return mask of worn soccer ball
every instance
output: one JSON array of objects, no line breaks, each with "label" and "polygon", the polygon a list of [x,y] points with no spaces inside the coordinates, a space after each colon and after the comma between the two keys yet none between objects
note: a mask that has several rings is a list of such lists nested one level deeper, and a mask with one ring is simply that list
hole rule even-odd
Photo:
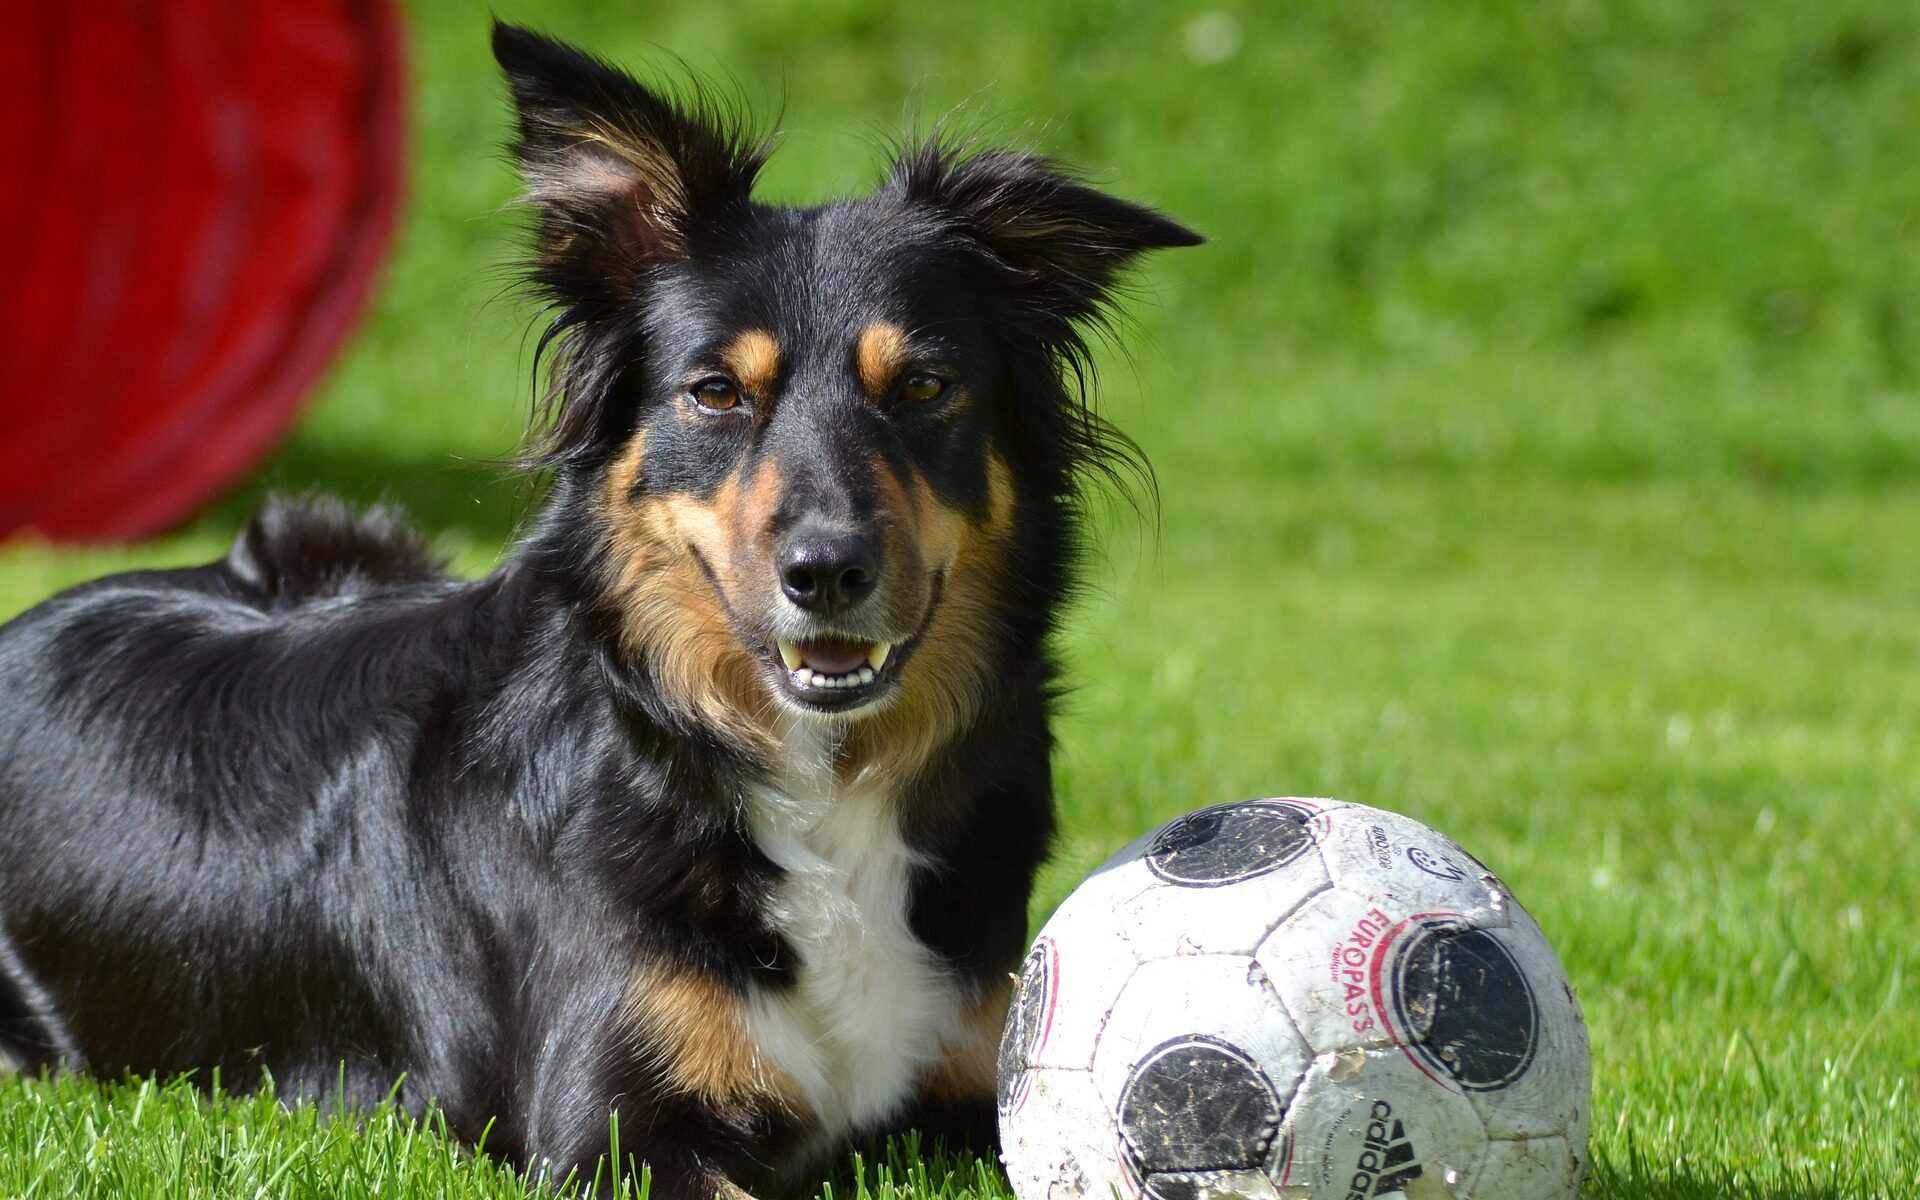
[{"label": "worn soccer ball", "polygon": [[1075,891],[1046,925],[1025,961],[1000,1051],[998,1093],[1004,1161],[1020,1200],[1208,1200],[1212,1198],[1558,1200],[1576,1195],[1586,1156],[1590,1065],[1584,1021],[1573,990],[1544,935],[1499,879],[1452,841],[1406,816],[1332,800],[1264,799],[1215,807],[1184,816],[1121,850]]}]

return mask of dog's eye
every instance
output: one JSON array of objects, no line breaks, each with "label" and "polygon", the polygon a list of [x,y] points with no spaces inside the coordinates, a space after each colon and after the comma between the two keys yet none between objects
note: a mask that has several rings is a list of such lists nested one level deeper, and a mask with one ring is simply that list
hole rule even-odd
[{"label": "dog's eye", "polygon": [[739,388],[728,380],[716,377],[704,380],[695,385],[692,391],[693,398],[699,406],[710,411],[727,411],[735,408],[742,402]]},{"label": "dog's eye", "polygon": [[927,372],[912,372],[905,377],[899,388],[899,394],[902,399],[912,403],[921,404],[929,403],[941,397],[949,387],[946,380]]}]

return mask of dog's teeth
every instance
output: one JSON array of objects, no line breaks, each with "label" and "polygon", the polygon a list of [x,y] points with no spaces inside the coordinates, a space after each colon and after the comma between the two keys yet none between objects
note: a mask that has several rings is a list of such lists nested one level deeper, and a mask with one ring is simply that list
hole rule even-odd
[{"label": "dog's teeth", "polygon": [[874,668],[862,667],[841,675],[832,675],[803,666],[792,671],[790,677],[794,686],[801,688],[832,689],[842,689],[858,687],[873,683],[877,676]]},{"label": "dog's teeth", "polygon": [[883,668],[893,647],[891,643],[877,642],[870,649],[867,657],[867,661],[872,671],[877,672]]},{"label": "dog's teeth", "polygon": [[795,671],[802,667],[804,660],[797,646],[793,643],[779,639],[776,643],[778,651],[783,662],[789,671]]}]

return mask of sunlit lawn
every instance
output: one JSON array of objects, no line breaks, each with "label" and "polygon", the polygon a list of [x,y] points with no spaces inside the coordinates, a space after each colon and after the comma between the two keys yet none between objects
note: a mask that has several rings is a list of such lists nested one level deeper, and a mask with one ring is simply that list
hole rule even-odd
[{"label": "sunlit lawn", "polygon": [[[1066,638],[1075,681],[1057,766],[1067,828],[1034,910],[1038,919],[1109,849],[1184,808],[1252,794],[1328,794],[1406,811],[1451,833],[1504,875],[1556,943],[1590,1015],[1595,1064],[1594,1196],[1899,1197],[1920,1190],[1920,1003],[1910,976],[1920,956],[1920,365],[1920,12],[1907,5],[1248,5],[1224,15],[1173,5],[1038,3],[908,8],[846,0],[803,14],[754,0],[732,5],[509,5],[499,10],[634,61],[654,42],[736,83],[788,129],[768,190],[803,200],[865,185],[878,168],[877,136],[966,103],[973,119],[1090,165],[1115,189],[1175,211],[1214,239],[1145,273],[1127,355],[1108,355],[1106,406],[1153,457],[1164,493],[1158,529],[1114,507],[1097,587]],[[293,440],[258,481],[186,531],[135,548],[0,550],[0,616],[99,571],[216,556],[263,488],[321,486],[409,505],[466,571],[488,569],[529,496],[486,463],[508,453],[529,394],[528,309],[500,296],[513,231],[500,102],[485,56],[483,11],[416,11],[417,162],[410,217],[376,309]],[[207,1109],[188,1091],[68,1084],[0,1086],[0,1195],[167,1196],[176,1176],[205,1196],[500,1195],[520,1185],[396,1117],[345,1126],[262,1102]],[[978,1165],[901,1161],[886,1179],[917,1193],[996,1195],[1005,1183]]]}]

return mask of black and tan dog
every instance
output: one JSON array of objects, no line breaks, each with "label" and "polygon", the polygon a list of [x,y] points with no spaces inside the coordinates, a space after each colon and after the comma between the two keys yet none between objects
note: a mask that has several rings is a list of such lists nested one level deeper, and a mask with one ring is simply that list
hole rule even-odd
[{"label": "black and tan dog", "polygon": [[665,99],[597,59],[504,25],[494,41],[518,106],[517,153],[538,218],[533,283],[553,307],[550,401],[535,432],[550,496],[503,567],[478,582],[449,579],[402,527],[326,504],[269,504],[219,563],[106,578],[57,596],[0,629],[0,1054],[20,1065],[209,1075],[244,1088],[269,1070],[283,1094],[382,1098],[441,1106],[454,1130],[526,1164],[588,1165],[607,1150],[610,1115],[664,1197],[700,1197],[806,1167],[849,1139],[909,1126],[981,1141],[991,1137],[995,1044],[1024,938],[1029,886],[1051,832],[1049,637],[1072,579],[1081,484],[1117,451],[1080,396],[1086,323],[1098,320],[1119,272],[1144,251],[1199,240],[1175,222],[1082,185],[1038,157],[930,144],[907,151],[872,195],[814,208],[763,207],[751,195],[760,151],[707,105]]}]

